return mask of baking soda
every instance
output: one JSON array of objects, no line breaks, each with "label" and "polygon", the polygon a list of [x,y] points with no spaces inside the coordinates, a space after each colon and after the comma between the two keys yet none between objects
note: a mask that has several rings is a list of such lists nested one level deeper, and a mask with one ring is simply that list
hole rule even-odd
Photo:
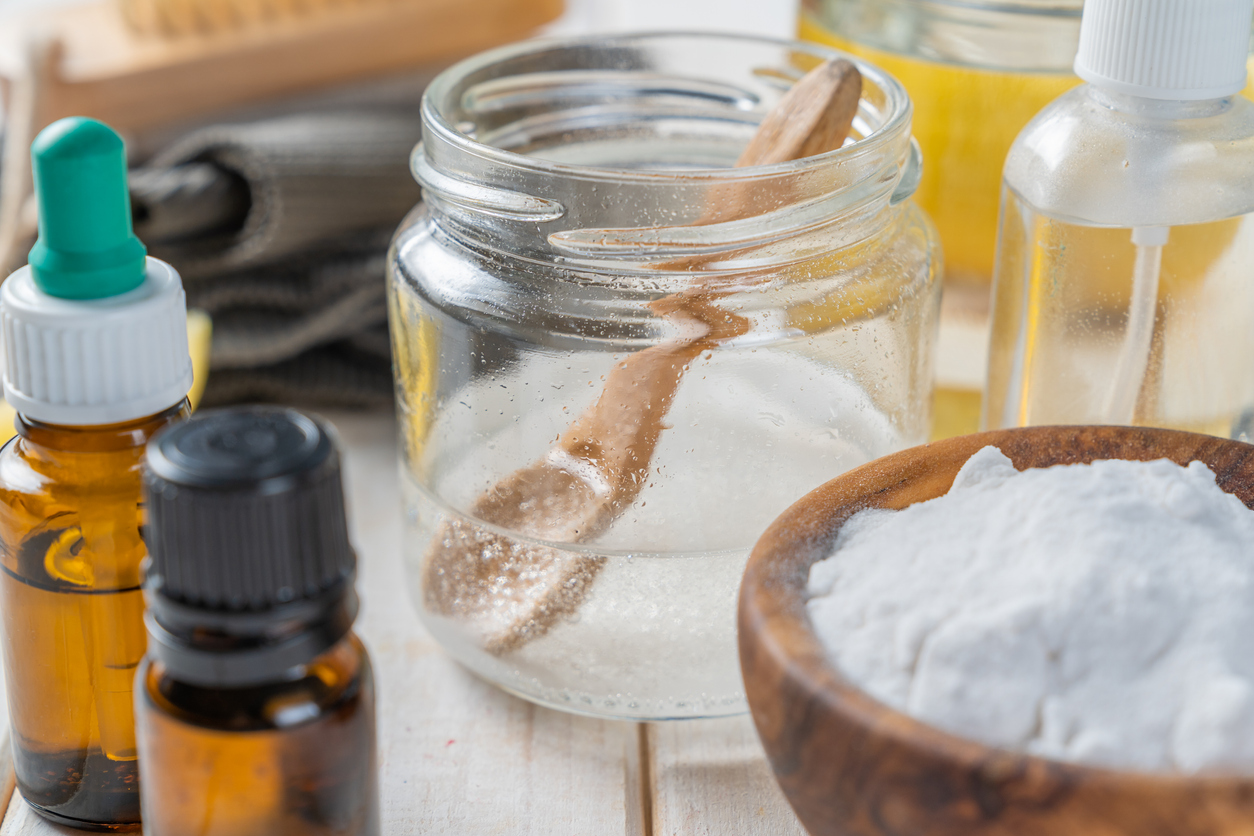
[{"label": "baking soda", "polygon": [[809,581],[809,615],[831,658],[844,675],[883,702],[955,734],[1052,758],[1140,770],[1254,770],[1254,513],[1216,485],[1214,473],[1198,461],[1184,468],[1166,460],[1149,462],[1107,461],[1018,472],[999,450],[988,446],[967,460],[948,495],[898,511],[866,510],[852,517],[839,533],[832,556],[813,565]]}]

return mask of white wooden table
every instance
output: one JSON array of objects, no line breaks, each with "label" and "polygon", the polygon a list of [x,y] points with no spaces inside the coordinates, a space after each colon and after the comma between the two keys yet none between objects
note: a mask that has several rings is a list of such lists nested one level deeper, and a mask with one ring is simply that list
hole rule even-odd
[{"label": "white wooden table", "polygon": [[[775,783],[748,718],[644,724],[598,720],[555,712],[509,696],[464,671],[441,651],[419,623],[408,601],[400,556],[402,516],[398,484],[394,419],[388,414],[329,413],[342,435],[352,530],[359,557],[359,588],[364,606],[357,627],[373,657],[379,691],[379,730],[383,832],[388,836],[406,834],[542,836],[805,836]],[[76,833],[44,822],[14,792],[6,742],[0,785],[7,811],[0,826],[0,836]]]},{"label": "white wooden table", "polygon": [[[400,560],[401,510],[397,478],[395,425],[391,415],[331,413],[344,441],[346,474],[363,606],[357,628],[372,652],[379,690],[382,815],[385,835],[420,834],[472,836],[805,836],[774,782],[748,718],[644,724],[595,720],[544,709],[510,696],[475,678],[445,656],[419,623],[409,603]],[[743,31],[791,37],[796,0],[567,0],[570,11],[548,34],[658,29]],[[5,809],[0,836],[77,833],[42,821],[14,793],[7,741],[0,741],[0,801]],[[75,0],[0,0],[0,5],[71,2]],[[0,732],[7,728],[7,711],[0,711]]]}]

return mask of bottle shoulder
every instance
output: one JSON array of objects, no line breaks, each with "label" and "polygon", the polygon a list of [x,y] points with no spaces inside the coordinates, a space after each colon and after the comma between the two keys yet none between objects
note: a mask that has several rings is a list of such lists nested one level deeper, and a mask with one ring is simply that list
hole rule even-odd
[{"label": "bottle shoulder", "polygon": [[185,403],[140,421],[100,427],[54,427],[18,419],[19,433],[0,448],[0,559],[9,571],[48,587],[111,589],[138,587],[140,563],[147,552],[141,535],[142,509],[141,470],[146,441],[164,427],[188,414]]},{"label": "bottle shoulder", "polygon": [[231,688],[199,686],[177,680],[158,662],[149,657],[140,671],[145,706],[186,724],[225,731],[278,731],[335,716],[350,715],[373,706],[374,695],[373,672],[368,652],[358,637],[352,631],[333,647],[293,672],[277,672],[275,681],[252,686]]},{"label": "bottle shoulder", "polygon": [[165,427],[186,417],[190,410],[185,401],[158,414],[133,422],[95,427],[61,427],[42,424],[17,417],[18,433],[0,449],[0,490],[22,493],[43,492],[55,484],[92,493],[108,493],[116,489],[132,492],[138,490],[139,474],[147,441]]},{"label": "bottle shoulder", "polygon": [[1210,102],[1158,102],[1114,96],[1084,84],[1048,104],[1015,139],[1004,167],[1004,185],[1037,210],[1057,218],[1106,227],[1169,226],[1207,222],[1254,212],[1254,104],[1240,95]]}]

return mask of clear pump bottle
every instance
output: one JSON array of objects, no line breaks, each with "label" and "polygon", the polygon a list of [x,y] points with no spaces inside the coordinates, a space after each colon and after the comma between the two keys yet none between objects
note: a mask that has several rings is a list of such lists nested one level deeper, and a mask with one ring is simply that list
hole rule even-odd
[{"label": "clear pump bottle", "polygon": [[162,428],[187,416],[192,369],[188,353],[184,293],[177,273],[165,263],[149,258],[131,229],[123,141],[105,125],[87,119],[65,119],[45,129],[32,145],[41,234],[28,264],[0,286],[0,316],[5,344],[4,396],[17,412],[17,435],[0,452],[0,619],[16,784],[23,797],[44,818],[83,829],[109,831],[138,829],[140,809],[132,692],[136,669],[145,651],[140,565],[147,552],[141,534],[141,464],[147,440]]},{"label": "clear pump bottle", "polygon": [[1245,82],[1252,0],[1087,0],[1084,10],[1075,72],[1088,82],[1047,106],[1016,139],[1005,166],[995,275],[991,350],[983,423],[988,428],[1065,423],[1137,424],[1180,428],[1233,437],[1248,436],[1254,404],[1254,105],[1238,94]]}]

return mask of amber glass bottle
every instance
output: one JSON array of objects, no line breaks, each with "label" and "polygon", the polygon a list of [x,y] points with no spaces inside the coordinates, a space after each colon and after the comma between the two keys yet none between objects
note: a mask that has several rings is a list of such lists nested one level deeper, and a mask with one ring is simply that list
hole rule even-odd
[{"label": "amber glass bottle", "polygon": [[354,590],[355,560],[347,535],[338,456],[328,431],[318,422],[292,409],[253,407],[206,412],[159,435],[149,446],[145,488],[150,514],[148,536],[152,556],[145,583],[149,606],[149,654],[137,681],[136,704],[145,831],[150,836],[378,836],[379,826],[373,677],[366,649],[350,630],[359,604]]},{"label": "amber glass bottle", "polygon": [[132,686],[145,646],[140,566],[146,552],[141,533],[141,463],[147,442],[160,429],[185,417],[192,371],[187,344],[185,299],[180,279],[170,266],[148,257],[131,230],[123,141],[103,123],[74,117],[58,121],[41,132],[31,148],[41,232],[27,264],[0,285],[0,325],[4,341],[3,388],[5,400],[17,413],[17,434],[0,452],[0,617],[16,785],[25,799],[43,816],[74,827],[106,831],[137,829],[140,813]]},{"label": "amber glass bottle", "polygon": [[135,735],[132,716],[132,683],[146,646],[139,568],[146,551],[141,535],[140,466],[147,440],[161,428],[188,415],[186,402],[158,414],[135,421],[96,427],[63,427],[18,417],[16,437],[0,451],[0,603],[5,638],[5,659],[17,783],[25,799],[51,819],[81,827],[94,823],[102,829],[125,829],[139,823]]}]

